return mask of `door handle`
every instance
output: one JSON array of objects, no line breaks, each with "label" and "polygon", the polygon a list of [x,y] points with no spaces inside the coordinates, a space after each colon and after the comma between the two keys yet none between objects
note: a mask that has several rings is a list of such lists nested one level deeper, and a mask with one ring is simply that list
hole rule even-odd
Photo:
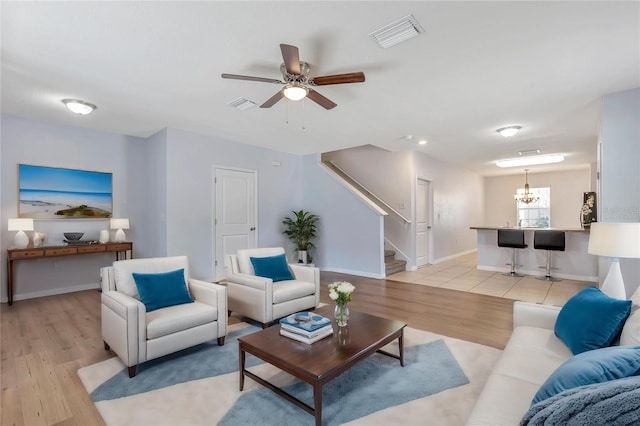
[{"label": "door handle", "polygon": [[251,227],[250,230],[250,231],[254,231],[256,228],[255,227]]}]

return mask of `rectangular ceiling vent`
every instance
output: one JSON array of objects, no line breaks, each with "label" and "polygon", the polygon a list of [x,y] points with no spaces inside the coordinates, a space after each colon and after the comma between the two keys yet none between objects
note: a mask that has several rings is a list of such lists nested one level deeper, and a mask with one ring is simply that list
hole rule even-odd
[{"label": "rectangular ceiling vent", "polygon": [[257,105],[256,103],[241,97],[227,103],[227,105],[231,106],[239,110],[245,110],[253,107]]},{"label": "rectangular ceiling vent", "polygon": [[396,21],[369,34],[382,48],[387,48],[419,35],[424,32],[424,30],[412,15],[408,15]]}]

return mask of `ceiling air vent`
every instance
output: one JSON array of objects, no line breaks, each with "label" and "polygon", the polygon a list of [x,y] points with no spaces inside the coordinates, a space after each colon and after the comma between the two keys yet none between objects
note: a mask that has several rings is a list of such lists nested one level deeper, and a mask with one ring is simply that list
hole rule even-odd
[{"label": "ceiling air vent", "polygon": [[425,31],[411,14],[396,21],[369,34],[369,36],[374,38],[379,45],[383,48],[387,48],[419,35]]},{"label": "ceiling air vent", "polygon": [[253,107],[257,105],[256,103],[241,97],[227,103],[227,105],[231,106],[239,110],[245,110]]}]

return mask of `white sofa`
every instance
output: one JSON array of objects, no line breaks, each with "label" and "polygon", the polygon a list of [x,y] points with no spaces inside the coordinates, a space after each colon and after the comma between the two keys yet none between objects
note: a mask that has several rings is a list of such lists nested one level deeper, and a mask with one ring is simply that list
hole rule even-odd
[{"label": "white sofa", "polygon": [[573,356],[570,350],[554,333],[554,326],[560,307],[522,302],[514,302],[513,324],[514,330],[500,358],[494,367],[467,422],[468,426],[492,425],[516,426],[528,410],[537,391],[552,373],[564,362]]}]

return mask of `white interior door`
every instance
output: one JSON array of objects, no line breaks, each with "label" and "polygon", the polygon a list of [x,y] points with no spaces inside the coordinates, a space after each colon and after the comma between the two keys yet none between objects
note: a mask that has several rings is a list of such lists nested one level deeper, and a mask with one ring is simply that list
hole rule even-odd
[{"label": "white interior door", "polygon": [[257,244],[256,205],[257,196],[256,173],[252,171],[216,168],[214,182],[215,198],[215,216],[214,220],[215,234],[215,253],[214,272],[215,280],[219,281],[227,276],[227,267],[225,260],[227,255],[236,253],[238,249],[255,248]]},{"label": "white interior door", "polygon": [[431,215],[430,210],[430,182],[422,179],[418,179],[416,187],[416,266],[419,267],[429,263],[430,241],[430,232],[431,228],[430,219]]}]

